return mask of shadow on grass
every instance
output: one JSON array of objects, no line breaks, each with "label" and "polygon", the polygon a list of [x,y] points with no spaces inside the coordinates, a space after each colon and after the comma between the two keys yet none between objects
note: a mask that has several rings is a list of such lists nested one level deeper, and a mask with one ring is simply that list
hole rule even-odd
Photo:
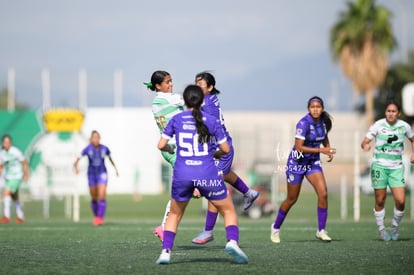
[{"label": "shadow on grass", "polygon": [[193,245],[179,245],[174,248],[174,251],[182,251],[201,250],[209,251],[216,250],[224,250],[225,245],[223,244],[222,246],[216,245],[203,246]]},{"label": "shadow on grass", "polygon": [[[182,264],[207,263],[227,263],[231,264],[240,265],[235,262],[234,259],[225,252],[225,244],[221,245],[210,245],[206,246],[192,245],[180,245],[175,247],[173,254],[176,253],[176,255],[173,255],[174,259],[172,259],[172,263]],[[212,259],[211,255],[212,253],[218,256],[213,258]],[[186,254],[190,254],[183,257],[183,251]],[[201,256],[205,253],[206,257]]]},{"label": "shadow on grass", "polygon": [[216,263],[214,264],[221,263],[234,263],[234,260],[230,258],[199,258],[201,257],[193,258],[189,257],[185,259],[176,259],[176,257],[175,256],[173,260],[172,258],[171,264],[185,264],[204,263]]}]

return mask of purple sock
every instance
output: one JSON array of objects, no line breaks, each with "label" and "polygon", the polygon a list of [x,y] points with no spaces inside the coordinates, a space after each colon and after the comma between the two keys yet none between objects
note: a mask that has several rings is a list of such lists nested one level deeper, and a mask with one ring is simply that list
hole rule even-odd
[{"label": "purple sock", "polygon": [[327,208],[322,208],[318,207],[317,209],[318,221],[318,229],[319,231],[326,228],[327,217],[328,213]]},{"label": "purple sock", "polygon": [[243,194],[245,194],[249,191],[249,187],[242,181],[240,177],[238,177],[235,183],[232,184],[234,188]]},{"label": "purple sock", "polygon": [[211,231],[213,230],[217,220],[218,213],[207,211],[206,217],[205,230],[206,231]]},{"label": "purple sock", "polygon": [[174,243],[174,241],[176,233],[175,233],[171,231],[164,231],[162,247],[162,249],[165,249],[172,250]]},{"label": "purple sock", "polygon": [[93,212],[94,216],[97,216],[98,208],[98,202],[94,200],[92,200],[91,203],[91,208]]},{"label": "purple sock", "polygon": [[106,200],[104,199],[100,200],[99,200],[98,204],[98,208],[97,215],[98,217],[103,218],[105,216],[106,206]]},{"label": "purple sock", "polygon": [[286,212],[280,208],[279,209],[278,214],[273,226],[274,229],[280,229],[280,228],[283,223],[285,218],[286,218],[287,214],[287,212]]},{"label": "purple sock", "polygon": [[231,225],[226,227],[226,236],[227,240],[233,240],[237,242],[239,241],[239,229],[237,225]]}]

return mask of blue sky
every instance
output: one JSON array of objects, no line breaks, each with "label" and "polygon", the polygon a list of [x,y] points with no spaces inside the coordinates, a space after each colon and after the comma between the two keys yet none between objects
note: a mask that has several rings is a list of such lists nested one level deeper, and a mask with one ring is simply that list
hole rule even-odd
[{"label": "blue sky", "polygon": [[[341,0],[257,0],[212,0],[208,1],[188,0],[167,1],[131,0],[126,1],[70,0],[0,1],[0,89],[7,86],[7,68],[14,68],[16,72],[16,91],[18,99],[35,108],[42,107],[41,70],[49,68],[51,79],[51,101],[53,107],[78,107],[78,70],[85,69],[88,75],[88,106],[113,106],[113,75],[116,68],[123,71],[123,106],[130,107],[150,106],[152,95],[141,83],[148,80],[155,69],[167,70],[172,74],[175,92],[181,92],[186,85],[193,82],[195,74],[204,70],[211,70],[216,77],[222,105],[225,110],[267,110],[274,111],[305,110],[308,97],[315,95],[321,95],[327,103],[327,109],[344,111],[351,110],[358,97],[353,96],[349,80],[344,77],[338,65],[332,62],[329,46],[329,30],[338,18],[339,12],[345,10],[347,1]],[[386,0],[376,2],[389,8],[394,14],[392,24],[400,46],[392,55],[392,60],[402,60],[405,48],[414,49],[414,1],[404,0]]]}]

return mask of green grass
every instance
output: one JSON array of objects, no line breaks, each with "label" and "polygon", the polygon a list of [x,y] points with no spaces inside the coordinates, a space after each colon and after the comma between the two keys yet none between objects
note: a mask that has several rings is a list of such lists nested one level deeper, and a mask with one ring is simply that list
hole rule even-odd
[{"label": "green grass", "polygon": [[[52,200],[50,218],[46,221],[42,216],[42,202],[25,202],[26,223],[21,225],[11,224],[0,225],[0,273],[6,274],[232,274],[412,274],[414,270],[414,222],[409,220],[409,209],[401,225],[401,239],[397,241],[383,242],[378,239],[375,223],[372,213],[373,196],[365,196],[361,198],[361,221],[357,223],[353,222],[351,217],[345,221],[339,220],[339,200],[332,194],[330,198],[330,212],[328,222],[328,231],[333,239],[332,243],[323,243],[315,239],[316,221],[316,196],[312,193],[303,193],[301,197],[288,216],[282,228],[280,244],[274,244],[269,240],[270,225],[273,221],[274,215],[253,220],[241,215],[239,220],[240,232],[240,246],[249,257],[249,265],[236,265],[224,251],[225,235],[222,218],[219,220],[215,230],[215,241],[204,246],[192,245],[191,240],[201,229],[204,222],[200,201],[192,200],[178,230],[170,266],[157,266],[155,262],[161,250],[161,242],[152,235],[152,229],[160,222],[168,196],[146,196],[139,202],[134,201],[133,196],[109,196],[106,222],[104,226],[96,228],[91,225],[92,218],[89,209],[87,196],[81,198],[81,222],[74,223],[64,217],[64,200]],[[387,207],[387,225],[391,219],[392,198],[388,198]],[[349,200],[350,211],[353,205]]]}]

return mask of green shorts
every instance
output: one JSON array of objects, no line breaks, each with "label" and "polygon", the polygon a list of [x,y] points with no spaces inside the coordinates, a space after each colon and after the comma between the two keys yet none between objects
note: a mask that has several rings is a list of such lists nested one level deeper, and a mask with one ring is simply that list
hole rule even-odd
[{"label": "green shorts", "polygon": [[165,151],[161,151],[161,153],[163,157],[171,166],[171,167],[175,167],[174,166],[176,159],[176,152],[173,154],[171,154]]},{"label": "green shorts", "polygon": [[11,193],[16,194],[18,193],[20,185],[21,185],[22,181],[22,179],[6,179],[6,189],[10,191]]},{"label": "green shorts", "polygon": [[371,167],[371,181],[373,189],[383,189],[387,188],[387,184],[390,188],[401,187],[405,187],[404,172],[404,167],[394,169],[390,169],[377,164],[373,163]]}]

